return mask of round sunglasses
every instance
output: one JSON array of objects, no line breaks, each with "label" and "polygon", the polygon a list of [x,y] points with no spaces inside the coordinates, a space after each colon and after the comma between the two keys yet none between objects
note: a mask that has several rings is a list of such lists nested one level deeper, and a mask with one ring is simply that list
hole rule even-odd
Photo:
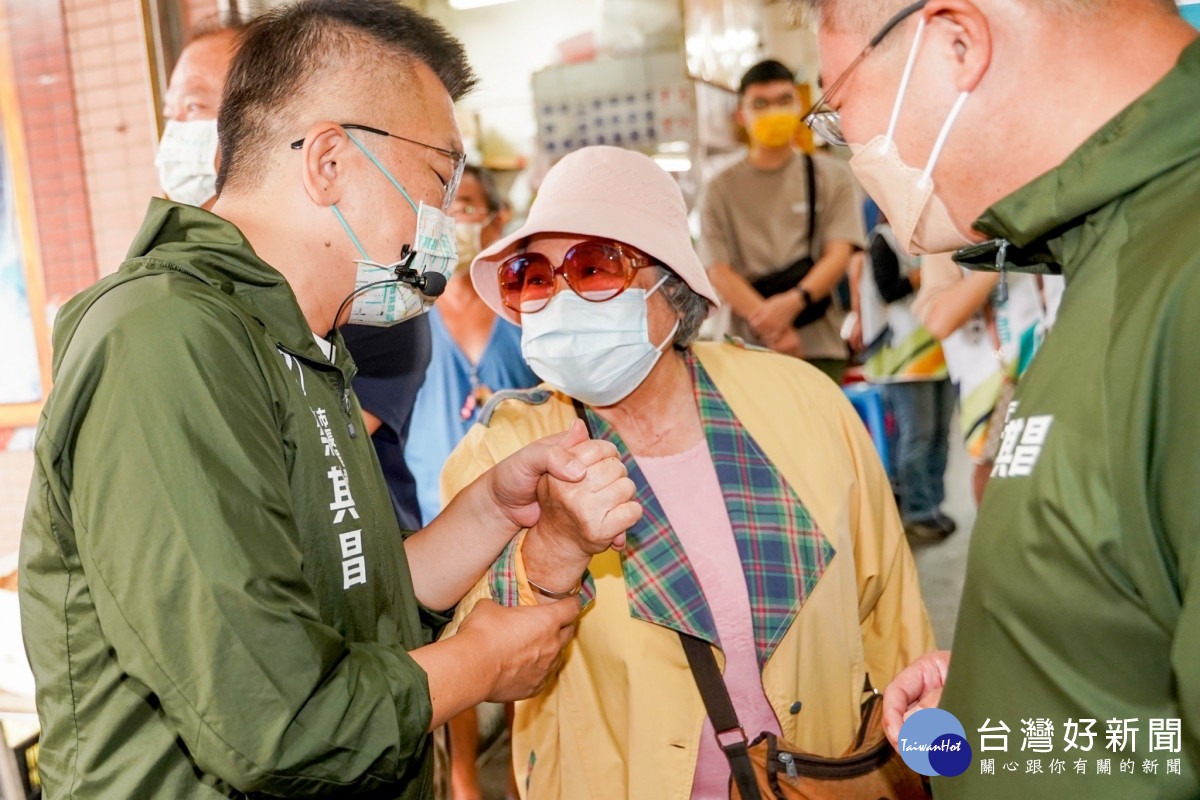
[{"label": "round sunglasses", "polygon": [[535,313],[545,308],[556,291],[556,275],[562,275],[570,289],[584,299],[593,302],[603,302],[617,296],[631,285],[639,269],[656,266],[658,262],[624,245],[611,241],[593,240],[575,244],[566,253],[561,264],[556,267],[541,253],[519,253],[506,259],[498,268],[501,302],[516,313]]}]

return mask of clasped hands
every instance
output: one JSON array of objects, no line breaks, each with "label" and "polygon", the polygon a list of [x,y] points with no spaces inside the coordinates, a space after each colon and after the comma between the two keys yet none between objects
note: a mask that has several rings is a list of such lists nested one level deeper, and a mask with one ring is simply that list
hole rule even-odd
[{"label": "clasped hands", "polygon": [[804,300],[795,290],[780,293],[764,299],[757,309],[747,320],[751,328],[764,344],[774,351],[797,357],[804,357],[800,337],[793,325],[794,318],[804,309]]},{"label": "clasped hands", "polygon": [[537,477],[535,498],[518,509],[513,521],[528,529],[521,549],[528,579],[553,592],[571,591],[578,586],[581,576],[593,556],[611,548],[619,550],[625,546],[625,531],[641,518],[642,508],[634,499],[636,488],[621,461],[616,447],[610,442],[589,438],[583,422],[576,420],[567,432],[541,440],[568,460],[565,464],[550,461]]}]

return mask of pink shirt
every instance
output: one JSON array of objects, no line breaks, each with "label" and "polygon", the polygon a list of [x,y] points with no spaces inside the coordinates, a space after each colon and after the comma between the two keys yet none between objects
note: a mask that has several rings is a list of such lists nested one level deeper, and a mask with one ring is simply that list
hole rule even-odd
[{"label": "pink shirt", "polygon": [[[780,735],[780,727],[764,692],[756,655],[749,595],[739,554],[714,465],[705,440],[681,454],[663,457],[637,457],[638,463],[688,557],[715,620],[720,646],[726,658],[724,680],[739,720],[751,741],[764,730]],[[730,771],[726,757],[717,744],[711,720],[705,719],[692,793],[693,800],[728,800]]]}]

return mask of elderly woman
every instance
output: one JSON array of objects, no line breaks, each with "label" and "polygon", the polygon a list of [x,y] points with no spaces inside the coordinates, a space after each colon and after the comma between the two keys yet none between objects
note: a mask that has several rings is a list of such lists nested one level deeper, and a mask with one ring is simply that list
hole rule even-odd
[{"label": "elderly woman", "polygon": [[[594,436],[616,443],[645,514],[609,547],[597,534],[605,520],[574,519],[581,535],[577,547],[530,535],[516,538],[474,593],[507,604],[547,602],[580,592],[589,603],[555,679],[532,699],[517,704],[512,757],[527,798],[728,798],[730,773],[687,661],[679,632],[717,647],[724,660],[723,678],[741,725],[751,739],[768,730],[816,754],[836,756],[850,748],[859,726],[864,679],[878,686],[935,644],[887,480],[860,421],[835,384],[801,360],[731,344],[692,344],[702,321],[719,301],[691,247],[684,200],[674,181],[647,156],[611,147],[591,147],[569,155],[549,171],[524,227],[481,252],[471,270],[480,297],[522,328],[522,353],[544,384],[536,389],[497,394],[445,466],[442,490],[449,496],[527,441],[570,428],[583,415]],[[545,483],[541,500],[542,515],[561,514],[556,497],[588,486]]]}]

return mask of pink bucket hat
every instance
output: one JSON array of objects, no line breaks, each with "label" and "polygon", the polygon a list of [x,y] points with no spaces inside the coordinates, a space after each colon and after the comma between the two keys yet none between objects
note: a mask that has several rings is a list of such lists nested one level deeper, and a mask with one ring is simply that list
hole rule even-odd
[{"label": "pink bucket hat", "polygon": [[471,277],[478,294],[492,310],[519,325],[519,317],[501,302],[497,272],[500,263],[515,253],[523,241],[537,233],[558,233],[611,239],[637,248],[675,272],[690,288],[710,302],[710,315],[720,302],[691,244],[686,205],[675,180],[647,155],[611,146],[589,146],[565,156],[547,172],[524,226],[481,251],[471,264]]}]

